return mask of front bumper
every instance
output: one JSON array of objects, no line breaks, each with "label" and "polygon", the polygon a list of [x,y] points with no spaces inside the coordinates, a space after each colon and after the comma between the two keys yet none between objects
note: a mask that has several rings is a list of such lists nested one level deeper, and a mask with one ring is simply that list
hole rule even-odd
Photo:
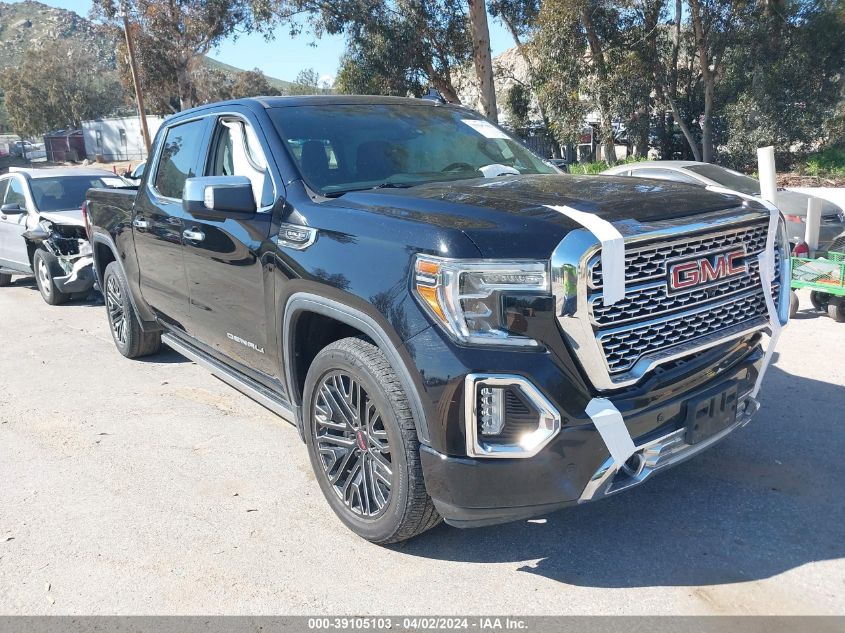
[{"label": "front bumper", "polygon": [[53,280],[58,290],[63,293],[72,294],[90,291],[94,287],[95,279],[92,256],[83,256],[76,260],[73,265],[71,272],[67,275],[62,277],[54,277]]},{"label": "front bumper", "polygon": [[[681,462],[706,449],[749,422],[759,405],[749,397],[763,358],[758,346],[726,370],[708,372],[708,379],[685,392],[650,406],[638,407],[635,396],[610,398],[621,412],[627,412],[625,422],[641,458],[636,468],[618,468],[611,458],[604,442],[593,424],[583,423],[564,427],[553,441],[535,456],[527,459],[476,459],[444,455],[427,446],[422,448],[421,455],[427,489],[440,513],[448,523],[460,527],[476,527],[527,518],[568,506],[605,497],[640,484],[658,472]],[[729,381],[736,381],[740,396],[738,420],[726,429],[694,445],[687,444],[684,439],[687,403],[714,386]]]}]

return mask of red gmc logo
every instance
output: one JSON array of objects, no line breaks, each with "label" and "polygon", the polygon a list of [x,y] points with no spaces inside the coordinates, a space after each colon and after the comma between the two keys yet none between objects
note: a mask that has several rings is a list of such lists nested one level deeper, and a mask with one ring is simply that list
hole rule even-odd
[{"label": "red gmc logo", "polygon": [[683,262],[671,266],[669,272],[669,286],[671,291],[677,291],[692,288],[699,285],[708,284],[715,281],[747,272],[747,268],[744,260],[745,256],[745,251],[734,251],[705,258]]}]

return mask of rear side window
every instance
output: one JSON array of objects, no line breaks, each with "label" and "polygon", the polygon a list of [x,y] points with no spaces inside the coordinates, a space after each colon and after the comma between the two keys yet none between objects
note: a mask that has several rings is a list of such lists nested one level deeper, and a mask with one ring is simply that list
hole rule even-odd
[{"label": "rear side window", "polygon": [[201,119],[175,126],[167,130],[163,143],[154,184],[156,191],[163,196],[178,199],[182,198],[185,180],[196,176],[196,167],[201,149],[206,121]]}]

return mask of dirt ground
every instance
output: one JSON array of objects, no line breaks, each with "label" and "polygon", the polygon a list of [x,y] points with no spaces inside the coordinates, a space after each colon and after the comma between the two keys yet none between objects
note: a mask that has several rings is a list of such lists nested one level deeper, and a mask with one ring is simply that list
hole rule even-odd
[{"label": "dirt ground", "polygon": [[21,278],[0,293],[0,614],[565,614],[845,614],[845,460],[845,326],[812,312],[804,294],[802,310],[786,331],[762,393],[763,407],[754,422],[711,450],[626,494],[531,521],[465,531],[443,525],[404,546],[378,547],[355,537],[336,519],[321,496],[295,429],[171,350],[141,362],[124,360],[113,347],[102,306],[83,302],[47,307],[30,279]]}]

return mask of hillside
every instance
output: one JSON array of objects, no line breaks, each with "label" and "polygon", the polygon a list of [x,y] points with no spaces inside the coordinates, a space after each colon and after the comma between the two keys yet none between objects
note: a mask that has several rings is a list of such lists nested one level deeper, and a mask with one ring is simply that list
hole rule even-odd
[{"label": "hillside", "polygon": [[[90,50],[110,67],[115,67],[116,36],[120,38],[121,34],[99,26],[71,11],[52,7],[32,0],[16,3],[0,2],[0,70],[19,66],[22,56],[27,50],[44,47],[57,40],[68,40]],[[234,75],[244,70],[206,57],[205,62],[211,67],[230,75]],[[287,91],[292,83],[267,76],[268,82],[274,87],[282,91]]]},{"label": "hillside", "polygon": [[18,66],[23,55],[29,49],[46,47],[57,40],[68,40],[92,51],[99,58],[112,67],[115,63],[114,41],[105,31],[88,20],[71,11],[52,7],[28,0],[20,3],[10,3],[0,2],[0,70]]}]

